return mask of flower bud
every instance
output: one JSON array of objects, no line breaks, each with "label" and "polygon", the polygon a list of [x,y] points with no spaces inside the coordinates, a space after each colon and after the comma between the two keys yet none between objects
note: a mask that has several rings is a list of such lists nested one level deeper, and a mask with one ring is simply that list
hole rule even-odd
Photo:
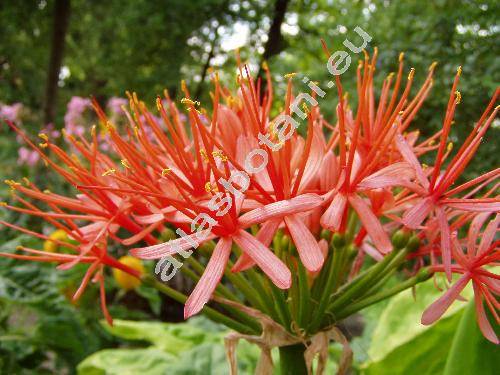
[{"label": "flower bud", "polygon": [[325,229],[324,228],[321,232],[320,237],[322,239],[326,239],[324,240],[329,241],[331,237],[331,232],[329,230]]},{"label": "flower bud", "polygon": [[392,235],[391,242],[395,249],[400,249],[404,248],[407,244],[409,240],[410,236],[409,232],[402,230],[398,230]]},{"label": "flower bud", "polygon": [[413,235],[409,240],[406,246],[409,252],[413,252],[418,250],[420,246],[420,240],[417,235]]},{"label": "flower bud", "polygon": [[346,243],[344,234],[336,233],[334,235],[333,234],[332,243],[335,249],[338,249],[344,247]]},{"label": "flower bud", "polygon": [[170,228],[166,228],[161,232],[159,240],[162,242],[168,242],[168,241],[176,239],[176,233]]},{"label": "flower bud", "polygon": [[430,269],[426,267],[427,268],[421,268],[417,274],[416,276],[419,283],[427,280],[434,274],[430,271]]}]

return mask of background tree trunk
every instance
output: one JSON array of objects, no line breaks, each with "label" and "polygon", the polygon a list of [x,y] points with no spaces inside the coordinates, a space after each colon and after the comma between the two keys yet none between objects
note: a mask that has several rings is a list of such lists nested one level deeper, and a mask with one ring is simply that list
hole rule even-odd
[{"label": "background tree trunk", "polygon": [[[281,26],[284,20],[287,8],[290,0],[276,0],[274,8],[272,23],[268,32],[268,38],[264,48],[264,52],[262,56],[262,62],[266,61],[273,56],[278,54],[285,49],[285,42],[281,32]],[[262,77],[263,73],[262,64],[260,64],[259,71],[257,77]],[[261,93],[262,95],[265,86],[263,83],[261,86]]]},{"label": "background tree trunk", "polygon": [[44,118],[45,124],[52,123],[54,122],[57,100],[58,83],[60,70],[61,68],[65,44],[65,38],[69,24],[70,12],[70,0],[55,0],[54,7],[53,24],[53,28],[50,59],[49,63],[46,88],[44,111]]}]

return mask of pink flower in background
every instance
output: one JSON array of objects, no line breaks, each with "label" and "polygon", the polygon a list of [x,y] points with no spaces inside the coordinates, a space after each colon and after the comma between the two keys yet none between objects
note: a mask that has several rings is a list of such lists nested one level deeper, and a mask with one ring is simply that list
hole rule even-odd
[{"label": "pink flower in background", "polygon": [[41,133],[47,134],[46,135],[50,138],[58,138],[60,135],[61,134],[59,130],[55,129],[54,125],[53,123],[49,123],[42,128]]},{"label": "pink flower in background", "polygon": [[18,165],[27,165],[31,167],[32,167],[37,164],[38,160],[39,162],[40,157],[39,153],[35,150],[23,146],[19,148],[18,153],[18,159],[17,161]]},{"label": "pink flower in background", "polygon": [[112,97],[108,100],[107,104],[107,108],[111,111],[112,116],[121,116],[125,114],[125,113],[122,108],[122,106],[127,106],[129,101],[125,98],[116,97]]},{"label": "pink flower in background", "polygon": [[71,98],[71,99],[67,106],[67,111],[64,117],[65,127],[66,132],[70,135],[77,135],[75,136],[83,135],[85,128],[81,125],[81,121],[84,113],[87,109],[91,108],[91,103],[90,99],[75,96]]},{"label": "pink flower in background", "polygon": [[0,103],[0,118],[9,121],[16,122],[20,122],[20,114],[23,107],[24,106],[20,103],[15,103],[11,105],[1,105]]}]

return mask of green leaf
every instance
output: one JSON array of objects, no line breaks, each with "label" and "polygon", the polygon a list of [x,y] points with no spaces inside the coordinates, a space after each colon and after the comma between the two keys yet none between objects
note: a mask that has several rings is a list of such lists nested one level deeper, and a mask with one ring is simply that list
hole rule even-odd
[{"label": "green leaf", "polygon": [[175,357],[156,348],[149,348],[145,349],[109,349],[99,351],[88,357],[78,365],[77,370],[78,375],[134,375],[138,374],[157,375],[162,375],[170,373],[169,368],[171,362]]},{"label": "green leaf", "polygon": [[[441,319],[432,326],[423,326],[420,322],[422,312],[443,293],[434,286],[433,279],[416,286],[416,296],[414,300],[411,289],[403,292],[392,299],[380,316],[380,320],[374,330],[371,343],[368,352],[369,361],[362,366],[362,373],[367,374],[386,374],[390,368],[391,374],[418,374],[418,375],[439,373],[443,370],[448,352],[465,303],[459,301],[455,302]],[[463,293],[464,297],[468,298],[472,296],[471,288],[466,288]]]},{"label": "green leaf", "polygon": [[495,368],[498,362],[498,347],[484,338],[476,322],[476,316],[474,303],[470,302],[468,307],[465,310],[459,323],[458,328],[454,336],[450,351],[446,361],[444,375],[481,374],[496,374]]},{"label": "green leaf", "polygon": [[192,319],[189,323],[183,323],[169,324],[157,322],[130,321],[116,319],[111,327],[105,323],[103,325],[111,334],[124,339],[146,341],[159,349],[175,355],[177,355],[197,345],[208,342],[213,342],[221,339],[222,335],[213,329],[212,330],[196,326],[196,319]]}]

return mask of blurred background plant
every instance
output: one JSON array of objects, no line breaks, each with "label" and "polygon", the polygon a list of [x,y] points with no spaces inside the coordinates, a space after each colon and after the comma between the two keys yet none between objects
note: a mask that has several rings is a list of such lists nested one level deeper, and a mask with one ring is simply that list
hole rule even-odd
[{"label": "blurred background plant", "polygon": [[[279,98],[285,89],[283,74],[295,71],[317,81],[324,87],[329,79],[319,38],[327,40],[332,50],[341,49],[343,40],[351,35],[355,26],[360,26],[373,37],[369,47],[379,46],[379,69],[386,73],[396,68],[398,54],[403,51],[408,65],[415,67],[417,80],[424,78],[429,62],[438,61],[434,87],[415,123],[428,135],[435,132],[448,99],[447,93],[457,65],[463,67],[461,90],[463,102],[457,113],[451,139],[460,141],[471,128],[480,110],[485,107],[499,81],[500,62],[498,58],[500,1],[484,1],[302,0],[220,0],[110,1],[58,0],[25,1],[5,0],[0,3],[0,117],[16,122],[34,136],[42,130],[53,138],[59,137],[62,130],[75,135],[88,132],[95,119],[90,106],[90,94],[97,99],[115,122],[125,121],[121,107],[126,90],[134,91],[149,104],[166,88],[174,99],[184,78],[196,99],[206,102],[209,97],[209,74],[211,69],[218,70],[222,80],[230,84],[235,70],[236,47],[255,74],[264,60],[269,63]],[[164,373],[164,363],[175,363],[168,373],[193,374],[211,364],[190,363],[188,354],[172,353],[165,343],[151,343],[147,337],[122,335],[119,327],[105,331],[99,324],[96,308],[97,289],[83,296],[76,307],[69,299],[83,273],[78,267],[62,273],[48,267],[0,258],[0,373],[73,373],[84,358],[96,352],[78,367],[79,373],[109,373],[109,364],[103,363],[102,358],[136,358],[116,347],[131,346],[152,363],[149,373]],[[383,336],[383,325],[396,323],[386,321],[381,311],[391,306],[377,306],[366,311],[368,323],[362,336],[353,341],[358,370],[372,374],[383,373],[384,366],[400,366],[397,373],[417,373],[417,360],[436,352],[434,370],[453,372],[453,365],[445,360],[459,323],[466,326],[466,313],[462,312],[425,331],[411,330],[393,339]],[[118,282],[107,285],[113,317],[129,320],[153,319],[163,321],[178,321],[181,317],[180,306],[140,286],[134,289],[123,288]],[[0,167],[3,179],[27,177],[54,192],[69,189],[53,175],[47,174],[36,153],[27,148],[2,122],[0,126]],[[499,128],[497,123],[489,132],[468,176],[493,168],[497,163]],[[4,228],[0,231],[0,251],[12,251],[19,245],[29,246],[32,239]],[[201,354],[217,363],[223,354],[220,328],[211,327],[205,339],[219,342],[218,352]],[[27,223],[2,210],[0,219],[35,229],[43,229],[40,220]],[[172,334],[174,345],[186,340],[186,353],[200,349],[194,344],[202,342]],[[355,90],[354,64],[342,78],[347,91]],[[469,362],[483,373],[488,373],[488,359],[476,357]],[[241,371],[249,371],[257,355],[248,349],[250,354],[244,356]],[[402,356],[414,353],[415,344],[414,339],[426,350],[409,357],[415,362],[401,362]],[[333,117],[337,97],[326,95],[332,106],[322,106],[324,112]],[[116,357],[100,356],[103,350],[116,350]],[[8,186],[1,186],[1,199],[8,199]],[[389,342],[400,343],[384,351],[379,350]],[[448,339],[447,346],[437,341],[438,334]],[[226,372],[213,366],[215,375]],[[130,339],[138,340],[143,345],[130,344]]]}]

